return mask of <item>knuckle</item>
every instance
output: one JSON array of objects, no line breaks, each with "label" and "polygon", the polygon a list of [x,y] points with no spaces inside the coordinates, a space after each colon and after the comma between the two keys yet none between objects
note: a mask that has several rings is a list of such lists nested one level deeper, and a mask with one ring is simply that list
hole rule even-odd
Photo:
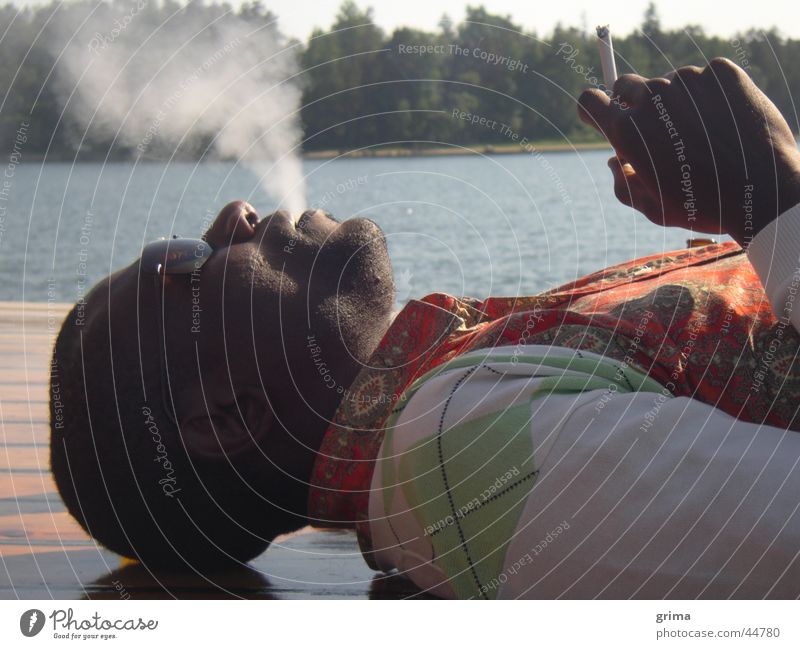
[{"label": "knuckle", "polygon": [[640,75],[627,73],[620,76],[615,82],[613,86],[613,94],[620,97],[624,97],[635,101],[636,99],[641,97],[646,92],[646,79]]},{"label": "knuckle", "polygon": [[738,75],[739,68],[734,62],[727,58],[722,57],[718,57],[711,60],[707,66],[706,71],[710,71],[716,75],[725,78]]},{"label": "knuckle", "polygon": [[618,86],[630,85],[642,81],[643,79],[642,77],[636,74],[626,73],[619,76],[615,82],[614,86],[615,90]]},{"label": "knuckle", "polygon": [[666,79],[662,78],[654,78],[649,81],[647,85],[648,89],[652,95],[656,95],[665,93],[669,89],[671,82]]},{"label": "knuckle", "polygon": [[685,65],[687,66],[682,66],[677,70],[677,74],[681,75],[685,75],[696,76],[701,74],[703,70],[701,67],[693,65]]},{"label": "knuckle", "polygon": [[695,66],[682,66],[675,71],[675,79],[679,80],[685,83],[690,83],[695,81],[699,78],[703,71],[702,68]]},{"label": "knuckle", "polygon": [[691,95],[696,93],[701,83],[702,75],[702,69],[691,66],[693,68],[685,67],[679,68],[669,83],[675,93],[681,95]]},{"label": "knuckle", "polygon": [[729,59],[725,57],[716,57],[709,62],[709,66],[713,68],[730,68],[735,67],[735,64]]}]

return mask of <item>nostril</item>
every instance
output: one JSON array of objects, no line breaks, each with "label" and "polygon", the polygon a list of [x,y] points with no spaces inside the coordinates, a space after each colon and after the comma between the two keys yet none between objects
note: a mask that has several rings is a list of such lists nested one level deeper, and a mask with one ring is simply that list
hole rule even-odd
[{"label": "nostril", "polygon": [[255,226],[258,222],[258,215],[256,211],[250,204],[243,201],[233,201],[222,208],[204,237],[213,247],[217,248],[244,242],[252,238],[255,233]]}]

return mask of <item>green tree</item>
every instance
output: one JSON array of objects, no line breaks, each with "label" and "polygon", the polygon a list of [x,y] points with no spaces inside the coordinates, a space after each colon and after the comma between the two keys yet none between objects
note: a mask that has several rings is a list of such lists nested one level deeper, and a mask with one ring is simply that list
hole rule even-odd
[{"label": "green tree", "polygon": [[[509,16],[492,14],[483,6],[468,7],[460,24],[444,16],[435,32],[401,27],[387,35],[374,24],[372,10],[346,0],[329,29],[317,28],[307,42],[296,48],[300,56],[303,97],[302,117],[307,149],[372,147],[391,141],[419,147],[419,140],[460,144],[511,142],[500,130],[474,125],[452,117],[453,108],[507,124],[516,132],[531,139],[594,138],[598,137],[576,117],[576,100],[581,91],[600,76],[595,37],[580,26],[557,25],[548,35],[526,30]],[[0,41],[2,104],[0,108],[0,138],[11,144],[22,121],[29,124],[26,156],[47,153],[48,159],[74,157],[82,137],[81,156],[104,158],[112,146],[114,131],[82,114],[53,73],[52,39],[91,9],[108,22],[130,10],[130,0],[108,0],[98,6],[93,0],[70,0],[20,9],[12,5],[0,6]],[[800,126],[797,107],[800,89],[800,41],[787,38],[775,30],[761,32],[753,30],[728,38],[706,33],[697,25],[665,30],[654,2],[644,12],[640,29],[629,35],[614,34],[619,72],[656,76],[683,64],[703,65],[714,56],[726,56],[741,65],[775,102],[796,132]],[[136,18],[153,30],[171,20],[192,17],[221,30],[231,5],[167,0],[147,3]],[[260,29],[279,34],[276,17],[259,0],[241,5],[233,14]],[[206,143],[213,133],[186,134],[189,143]],[[135,153],[116,142],[110,155],[121,158]],[[425,49],[409,54],[408,47]]]}]

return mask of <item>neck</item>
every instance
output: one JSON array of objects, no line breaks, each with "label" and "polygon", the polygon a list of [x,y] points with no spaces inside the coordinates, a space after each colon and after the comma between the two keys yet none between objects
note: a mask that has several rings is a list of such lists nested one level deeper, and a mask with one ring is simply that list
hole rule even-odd
[{"label": "neck", "polygon": [[[368,366],[371,358],[390,327],[397,313],[393,312],[386,315],[379,326],[374,326],[361,332],[352,343],[342,348],[339,362],[331,368],[331,374],[334,378],[335,385],[329,385],[327,391],[333,398],[331,402],[332,409],[325,419],[324,433],[344,399],[351,393],[350,388],[364,366]],[[356,358],[352,350],[362,350]]]},{"label": "neck", "polygon": [[[306,438],[308,449],[313,449],[304,465],[306,479],[304,485],[306,497],[308,496],[312,479],[312,471],[325,435],[335,418],[337,412],[344,400],[352,394],[351,387],[362,368],[369,363],[371,357],[388,330],[395,314],[387,314],[381,327],[371,327],[369,332],[362,332],[362,339],[349,346],[342,346],[336,360],[325,367],[326,376],[332,377],[327,382],[323,380],[321,388],[319,380],[321,370],[315,366],[313,379],[317,388],[314,394],[313,403],[319,404],[313,417],[313,424],[304,428],[309,433]],[[353,349],[365,350],[358,358],[354,358]]]}]

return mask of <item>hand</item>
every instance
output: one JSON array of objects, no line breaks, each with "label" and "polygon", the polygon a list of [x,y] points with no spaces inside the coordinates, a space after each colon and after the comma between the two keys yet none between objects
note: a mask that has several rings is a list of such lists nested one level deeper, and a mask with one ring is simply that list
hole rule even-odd
[{"label": "hand", "polygon": [[637,75],[622,75],[615,84],[612,99],[598,89],[584,91],[579,100],[580,118],[600,131],[610,142],[618,155],[608,161],[614,176],[615,192],[620,201],[640,211],[656,224],[681,227],[701,232],[726,233],[744,246],[773,219],[800,201],[800,154],[789,126],[773,103],[760,91],[744,71],[727,59],[714,59],[706,68],[682,67],[667,78],[646,79]]}]

